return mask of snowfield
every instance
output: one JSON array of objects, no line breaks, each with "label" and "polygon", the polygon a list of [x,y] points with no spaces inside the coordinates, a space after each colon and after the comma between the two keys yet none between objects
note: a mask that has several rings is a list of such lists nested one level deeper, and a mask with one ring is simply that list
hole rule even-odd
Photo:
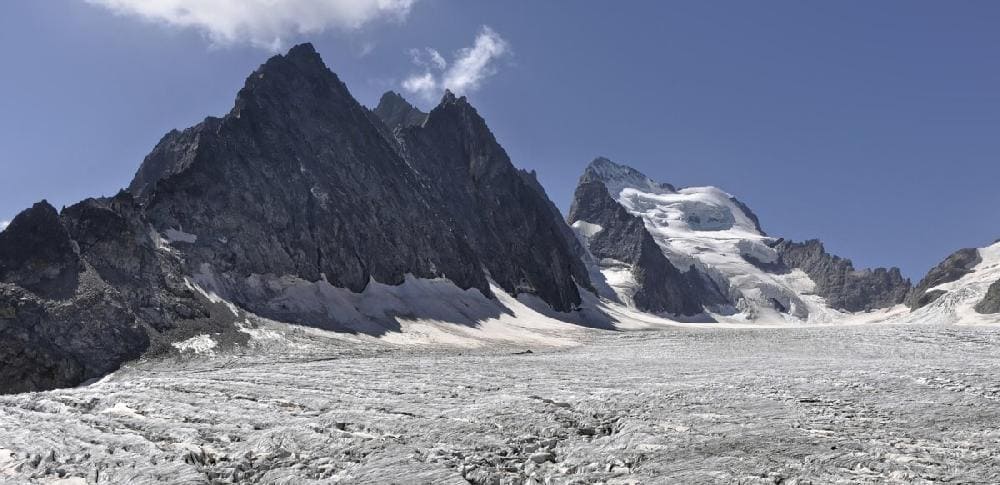
[{"label": "snowfield", "polygon": [[1000,323],[1000,314],[981,314],[975,311],[974,306],[982,300],[991,284],[1000,280],[1000,240],[989,247],[977,249],[982,261],[974,267],[972,272],[955,281],[937,286],[929,290],[945,290],[943,295],[926,306],[900,319],[904,322],[921,323],[946,324],[952,322],[961,322],[967,324],[981,324],[990,325]]},{"label": "snowfield", "polygon": [[0,397],[0,483],[184,483],[763,483],[997,483],[1000,478],[1000,333],[996,327],[915,325],[806,326],[775,328],[665,327],[652,331],[579,330],[571,335],[576,347],[498,343],[482,349],[401,346],[378,340],[270,323],[259,347],[232,352],[135,363],[98,382],[81,388]]}]

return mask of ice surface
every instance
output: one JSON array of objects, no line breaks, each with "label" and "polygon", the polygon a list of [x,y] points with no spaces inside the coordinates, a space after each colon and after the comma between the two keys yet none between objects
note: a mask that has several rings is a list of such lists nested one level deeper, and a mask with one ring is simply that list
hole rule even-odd
[{"label": "ice surface", "polygon": [[996,327],[912,325],[699,328],[693,325],[646,332],[583,331],[572,336],[579,346],[494,345],[484,349],[433,349],[344,341],[291,332],[289,338],[310,343],[310,352],[272,350],[134,363],[103,382],[80,388],[0,397],[0,483],[27,483],[207,483],[527,483],[528,478],[548,483],[997,483],[1000,479],[1000,405],[999,331]]}]

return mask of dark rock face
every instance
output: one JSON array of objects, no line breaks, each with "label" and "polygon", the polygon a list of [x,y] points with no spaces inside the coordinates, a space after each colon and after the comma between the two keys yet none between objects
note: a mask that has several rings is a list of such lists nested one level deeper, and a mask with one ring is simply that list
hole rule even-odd
[{"label": "dark rock face", "polygon": [[[65,209],[61,215],[69,233],[78,246],[82,257],[105,283],[116,289],[142,321],[158,333],[171,331],[184,322],[199,322],[198,329],[212,328],[212,333],[224,333],[231,318],[228,311],[222,312],[203,297],[193,290],[185,281],[183,267],[179,259],[162,250],[157,249],[158,243],[151,227],[131,195],[125,191],[110,199],[88,199]],[[209,322],[219,314],[223,315],[222,322]]]},{"label": "dark rock face", "polygon": [[603,182],[590,179],[585,174],[576,190],[568,218],[569,222],[583,221],[601,226],[601,230],[589,238],[588,249],[597,258],[610,258],[632,265],[634,275],[639,287],[633,298],[636,305],[641,310],[662,313],[693,315],[703,311],[702,300],[699,290],[700,279],[693,268],[686,275],[672,265],[646,229],[641,218],[632,215],[612,198]]},{"label": "dark rock face", "polygon": [[538,295],[557,310],[566,311],[581,303],[577,285],[591,288],[586,269],[577,255],[568,236],[571,231],[539,185],[530,181],[512,165],[504,149],[499,145],[481,117],[465,98],[446,93],[443,100],[429,115],[422,127],[409,127],[399,134],[409,165],[415,169],[423,185],[429,187],[434,206],[441,207],[451,222],[449,226],[463,234],[492,278],[506,291],[513,294],[524,292]]},{"label": "dark rock face", "polygon": [[784,240],[779,240],[773,245],[780,255],[782,264],[788,267],[801,269],[816,283],[816,293],[826,299],[828,305],[834,308],[851,312],[866,311],[879,308],[886,308],[903,302],[911,287],[909,280],[903,278],[898,268],[887,269],[883,268],[855,270],[850,260],[828,254],[820,241],[812,240],[801,243]]},{"label": "dark rock face", "polygon": [[[574,278],[577,278],[577,272],[582,270],[586,272],[586,264],[582,262],[588,257],[587,250],[583,246],[570,226],[564,222],[563,215],[556,205],[549,198],[540,182],[538,181],[536,172],[532,171],[518,170],[519,174],[526,185],[533,189],[541,199],[545,201],[551,215],[573,257],[574,273]],[[594,281],[589,281],[585,278],[578,278],[576,284],[592,292],[596,292]],[[584,266],[576,267],[577,259]]]},{"label": "dark rock face", "polygon": [[927,275],[921,280],[906,299],[906,305],[915,310],[925,306],[945,293],[940,290],[930,290],[930,288],[946,283],[955,281],[972,271],[974,267],[983,260],[976,248],[965,248],[955,252],[929,271]]},{"label": "dark rock face", "polygon": [[[7,246],[0,245],[0,258],[22,262],[45,261],[41,274],[72,274],[72,287],[60,282],[58,292],[33,290],[17,272],[3,274],[0,283],[0,393],[34,391],[77,384],[115,370],[124,362],[145,354],[170,351],[169,342],[203,333],[211,333],[227,337],[233,343],[247,339],[232,326],[234,316],[225,308],[211,303],[185,285],[178,261],[165,252],[157,250],[149,228],[131,196],[124,193],[111,199],[89,199],[64,210],[60,217],[48,204],[40,203],[21,214],[15,221],[43,222],[39,226],[19,224],[14,232],[4,231]],[[25,241],[19,231],[30,229],[30,236],[49,241],[49,245],[21,253],[10,241]],[[63,269],[59,272],[46,270],[53,266]]]},{"label": "dark rock face", "polygon": [[74,298],[63,301],[46,300],[15,285],[0,282],[0,393],[36,391],[78,384],[88,379],[101,376],[115,370],[122,362],[138,357],[149,344],[148,337],[122,297],[93,275],[85,272]]},{"label": "dark rock face", "polygon": [[47,201],[42,201],[17,215],[6,230],[0,233],[0,281],[8,282],[22,287],[43,298],[52,299],[65,299],[71,297],[76,290],[78,275],[83,269],[77,253],[67,232],[61,223],[57,212]]},{"label": "dark rock face", "polygon": [[975,306],[975,310],[979,313],[986,314],[995,314],[1000,313],[1000,280],[999,280],[990,285],[984,298]]},{"label": "dark rock face", "polygon": [[231,113],[220,120],[209,120],[184,132],[167,137],[145,161],[130,189],[145,205],[147,216],[159,230],[175,229],[197,237],[182,248],[190,274],[208,267],[222,278],[226,295],[242,306],[266,314],[261,302],[242,298],[246,278],[253,274],[289,275],[313,282],[325,279],[333,285],[361,292],[372,279],[387,284],[401,284],[407,273],[423,278],[446,277],[462,288],[475,288],[490,296],[485,270],[508,293],[534,292],[559,311],[569,311],[581,302],[575,283],[587,286],[587,277],[560,234],[562,221],[552,217],[544,200],[522,180],[479,117],[464,99],[446,98],[421,126],[413,125],[416,115],[390,94],[375,112],[404,131],[398,135],[406,150],[386,138],[387,127],[353,99],[336,75],[329,71],[309,44],[294,47],[286,56],[275,56],[249,77]]},{"label": "dark rock face", "polygon": [[422,125],[427,120],[427,114],[414,107],[400,95],[393,91],[387,91],[381,98],[378,105],[373,111],[376,116],[392,131],[398,128],[403,128]]}]

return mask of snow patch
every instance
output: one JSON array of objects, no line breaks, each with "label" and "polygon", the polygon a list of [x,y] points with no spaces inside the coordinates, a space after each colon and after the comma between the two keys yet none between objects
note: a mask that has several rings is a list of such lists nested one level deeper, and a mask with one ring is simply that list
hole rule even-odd
[{"label": "snow patch", "polygon": [[591,238],[598,233],[603,230],[603,227],[597,224],[590,223],[582,220],[578,220],[572,224],[572,228],[579,234],[587,238]]},{"label": "snow patch", "polygon": [[214,354],[214,349],[217,345],[216,341],[210,336],[206,334],[202,334],[180,342],[173,343],[172,346],[176,348],[181,352],[188,351],[194,352],[196,354]]},{"label": "snow patch", "polygon": [[139,419],[145,419],[145,417],[127,404],[123,402],[117,402],[111,407],[100,411],[101,414],[110,414]]}]

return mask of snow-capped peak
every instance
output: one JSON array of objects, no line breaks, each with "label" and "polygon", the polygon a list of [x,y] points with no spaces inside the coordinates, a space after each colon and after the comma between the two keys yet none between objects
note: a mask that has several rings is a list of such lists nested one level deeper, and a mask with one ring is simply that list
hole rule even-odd
[{"label": "snow-capped peak", "polygon": [[665,183],[658,183],[632,167],[618,164],[604,157],[598,157],[588,165],[581,178],[581,182],[594,181],[601,181],[607,188],[609,193],[615,198],[619,197],[623,189],[631,188],[651,193],[672,193],[677,190],[672,185]]}]

